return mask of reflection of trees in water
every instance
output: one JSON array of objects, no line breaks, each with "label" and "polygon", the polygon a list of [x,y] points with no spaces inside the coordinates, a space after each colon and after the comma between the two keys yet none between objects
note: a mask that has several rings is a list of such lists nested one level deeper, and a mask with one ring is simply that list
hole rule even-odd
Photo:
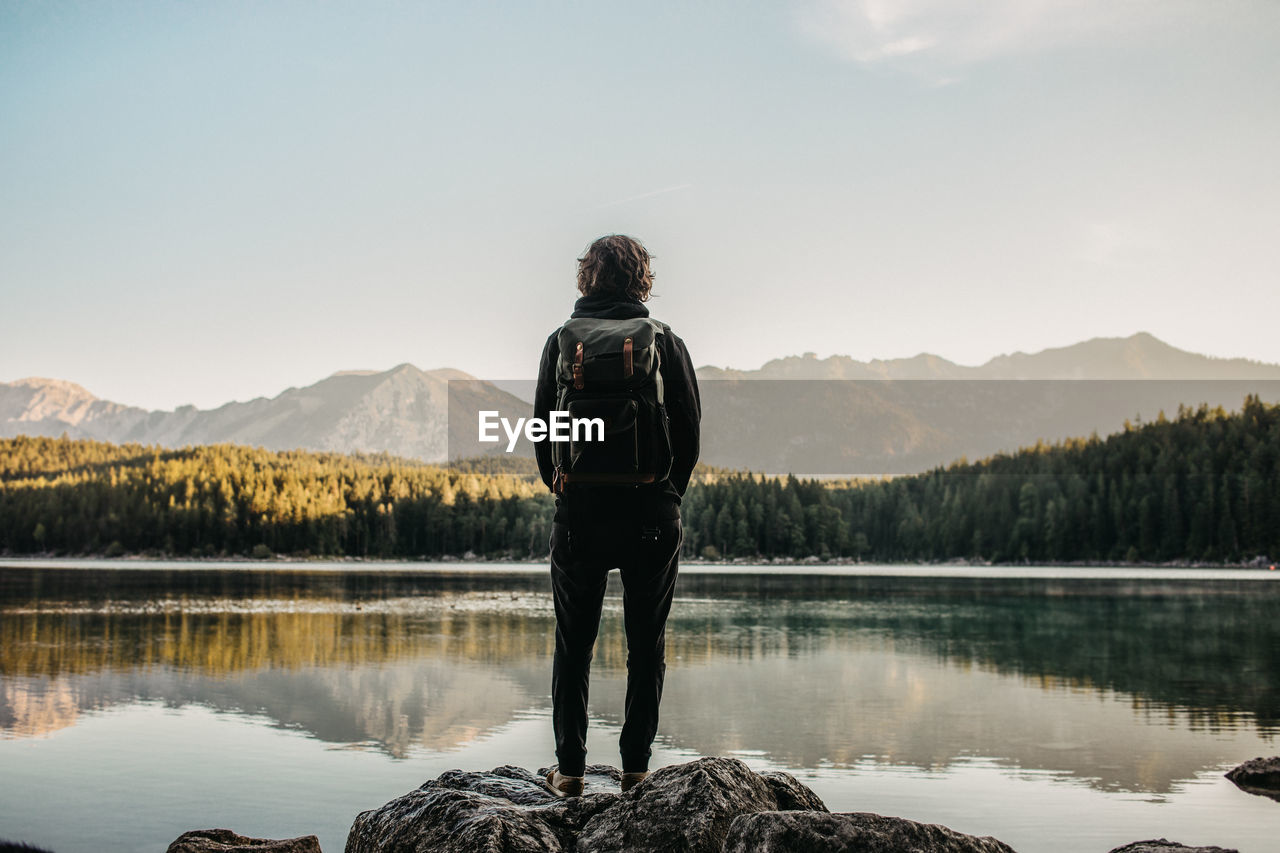
[{"label": "reflection of trees in water", "polygon": [[1181,708],[1199,725],[1213,730],[1247,724],[1271,733],[1280,729],[1280,625],[1273,616],[1280,603],[1280,589],[1270,584],[1255,595],[1200,595],[1141,598],[1097,596],[988,596],[933,599],[879,596],[853,602],[786,600],[707,609],[701,617],[675,617],[682,633],[706,637],[722,655],[801,654],[825,636],[853,631],[879,633],[891,637],[899,647],[933,655],[950,664],[978,666],[1077,686],[1133,694],[1137,707]]},{"label": "reflection of trees in water", "polygon": [[176,706],[195,701],[222,710],[264,714],[285,725],[300,727],[327,741],[347,743],[371,742],[400,757],[416,746],[435,750],[455,748],[509,722],[531,697],[505,674],[508,666],[550,655],[552,620],[492,609],[456,611],[442,602],[431,614],[242,612],[202,613],[5,613],[0,632],[0,724],[15,734],[39,734],[73,724],[79,712],[140,700],[158,700]]},{"label": "reflection of trees in water", "polygon": [[[789,767],[854,766],[867,760],[938,769],[975,755],[1018,767],[1069,774],[1100,788],[1160,792],[1253,746],[1253,727],[1273,735],[1277,727],[1280,629],[1272,620],[1275,594],[1130,597],[1015,595],[994,591],[936,597],[862,589],[858,600],[742,596],[680,600],[668,629],[670,670],[661,731],[674,744],[707,754],[757,749]],[[546,596],[490,587],[391,599],[291,593],[288,598],[187,598],[180,609],[139,612],[159,604],[140,595],[60,613],[75,597],[39,599],[37,608],[11,606],[0,621],[0,724],[12,734],[29,735],[72,724],[78,712],[144,699],[260,714],[333,743],[367,744],[401,757],[416,748],[451,749],[487,735],[526,711],[546,709],[554,622]],[[592,711],[618,722],[626,660],[618,599],[609,599],[597,652]],[[592,755],[608,759],[614,745],[595,740]],[[1219,733],[1215,739],[1188,736],[1198,727]]]},{"label": "reflection of trees in water", "polygon": [[[1195,726],[1182,711],[1143,708],[1122,695],[1045,680],[1012,677],[903,651],[888,638],[830,638],[827,649],[804,656],[803,662],[777,656],[753,661],[713,661],[668,671],[661,732],[671,744],[708,754],[763,750],[769,759],[792,768],[892,765],[939,771],[969,759],[988,760],[1007,767],[1072,777],[1099,789],[1164,793],[1209,768],[1253,754],[1258,741],[1249,728],[1220,732],[1214,739],[1190,735]],[[619,724],[624,685],[614,681],[598,684],[592,702],[604,718]],[[592,749],[613,747],[595,742]]]},{"label": "reflection of trees in water", "polygon": [[[478,663],[498,663],[545,654],[551,647],[552,618],[529,619],[524,613],[495,609],[453,609],[445,601],[419,613],[371,612],[169,612],[153,614],[130,612],[7,612],[0,624],[0,674],[47,675],[166,666],[215,676],[268,667],[285,668],[385,662],[432,656],[454,656]],[[189,602],[194,607],[213,608],[213,602]]]},{"label": "reflection of trees in water", "polygon": [[[801,600],[680,601],[670,623],[669,654],[687,664],[712,659],[805,655],[825,646],[827,637],[853,632],[883,633],[909,648],[955,662],[1132,694],[1140,705],[1181,707],[1207,728],[1231,727],[1249,719],[1268,732],[1280,726],[1280,629],[1272,615],[1280,596],[1258,595],[1137,598],[996,596],[969,601],[877,598],[853,602]],[[363,664],[441,657],[502,666],[550,657],[554,624],[544,597],[464,592],[404,602],[409,611],[271,612],[269,602],[235,602],[268,612],[217,612],[218,601],[187,601],[188,606],[213,612],[8,612],[0,623],[0,674],[50,675],[163,666],[217,676],[248,670]],[[626,652],[620,628],[607,618],[595,659],[601,667],[622,667]],[[616,611],[620,603],[610,599],[606,610]],[[274,602],[276,608],[300,602]]]},{"label": "reflection of trees in water", "polygon": [[74,724],[79,713],[136,701],[161,701],[174,707],[194,702],[221,710],[265,715],[281,724],[305,729],[326,742],[367,743],[402,757],[415,746],[435,750],[453,749],[506,724],[531,701],[525,689],[506,675],[507,664],[543,657],[548,640],[535,632],[511,629],[512,616],[491,612],[444,616],[431,622],[395,616],[337,616],[330,614],[242,614],[194,617],[6,615],[0,627],[4,679],[0,680],[0,724],[15,734],[40,734]]},{"label": "reflection of trees in water", "polygon": [[[706,753],[764,749],[771,759],[793,767],[852,766],[871,761],[939,769],[965,758],[988,758],[1009,766],[1066,774],[1103,789],[1162,793],[1205,770],[1250,756],[1259,743],[1255,731],[1272,740],[1277,732],[1280,628],[1270,617],[1278,600],[1271,596],[1205,596],[1141,598],[986,596],[939,599],[874,597],[855,602],[793,600],[722,602],[697,610],[677,609],[672,630],[696,644],[674,646],[683,657],[668,677],[662,731],[674,744]],[[607,719],[620,722],[622,684],[598,683],[595,703]],[[1188,736],[1195,731],[1213,731],[1215,738]]]}]

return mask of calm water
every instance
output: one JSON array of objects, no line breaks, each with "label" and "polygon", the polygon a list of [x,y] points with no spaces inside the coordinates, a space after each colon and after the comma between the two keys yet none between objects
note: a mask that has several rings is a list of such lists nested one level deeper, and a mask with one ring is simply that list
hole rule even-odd
[{"label": "calm water", "polygon": [[[1239,791],[1220,774],[1246,758],[1280,751],[1280,573],[1161,570],[965,569],[862,567],[833,570],[735,567],[685,573],[669,629],[669,668],[655,766],[710,754],[735,755],[758,769],[786,769],[816,790],[834,811],[870,810],[997,836],[1021,851],[1105,851],[1128,841],[1159,836],[1259,853],[1276,850],[1280,804]],[[549,679],[553,618],[543,568],[407,564],[274,566],[7,561],[0,574],[0,838],[25,839],[58,851],[161,851],[182,831],[220,825],[267,838],[316,833],[328,853],[341,851],[352,817],[454,767],[485,770],[506,762],[534,768],[550,763]],[[596,658],[589,760],[616,764],[625,657],[617,596],[608,601]]]}]

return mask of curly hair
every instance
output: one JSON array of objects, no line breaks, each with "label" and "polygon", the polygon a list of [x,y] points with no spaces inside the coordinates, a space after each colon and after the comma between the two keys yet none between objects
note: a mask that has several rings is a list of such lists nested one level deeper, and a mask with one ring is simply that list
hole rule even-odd
[{"label": "curly hair", "polygon": [[577,287],[582,295],[612,295],[642,302],[649,300],[654,278],[650,268],[651,255],[640,241],[624,235],[610,234],[595,240],[578,260]]}]

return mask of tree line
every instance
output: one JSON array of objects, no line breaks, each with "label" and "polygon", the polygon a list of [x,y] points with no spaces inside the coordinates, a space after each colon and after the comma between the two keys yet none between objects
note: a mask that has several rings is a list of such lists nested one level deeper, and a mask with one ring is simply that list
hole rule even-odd
[{"label": "tree line", "polygon": [[359,456],[301,451],[278,452],[227,444],[171,449],[80,440],[20,437],[0,442],[0,549],[13,553],[156,553],[185,556],[298,554],[320,556],[399,557],[461,555],[468,551],[488,556],[542,554],[553,507],[529,477],[455,470],[384,456]]},{"label": "tree line", "polygon": [[[841,558],[892,562],[973,559],[997,561],[1241,561],[1260,555],[1280,556],[1280,407],[1249,396],[1238,413],[1205,406],[1179,409],[1175,418],[1128,425],[1117,435],[1069,440],[892,479],[834,482],[700,468],[684,500],[685,555],[710,558]],[[144,553],[189,556],[294,554],[329,557],[436,558],[449,555],[523,559],[545,557],[553,502],[534,473],[476,464],[447,468],[384,456],[270,451],[227,444],[170,449],[80,440],[21,437],[0,441],[0,553]]]},{"label": "tree line", "polygon": [[1249,396],[1240,412],[1230,414],[1221,408],[1180,408],[1175,420],[1161,417],[1149,424],[1126,423],[1123,433],[1034,446],[974,463],[958,463],[917,475],[872,482],[837,484],[736,474],[691,490],[685,507],[690,552],[714,556],[848,557],[879,561],[940,561],[954,559],[1069,562],[1174,561],[1237,562],[1263,555],[1280,556],[1280,408]]}]

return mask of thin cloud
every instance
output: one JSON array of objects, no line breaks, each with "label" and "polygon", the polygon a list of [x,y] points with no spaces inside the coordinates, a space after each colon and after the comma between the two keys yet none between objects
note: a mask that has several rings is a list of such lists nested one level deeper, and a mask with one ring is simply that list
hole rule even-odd
[{"label": "thin cloud", "polygon": [[607,208],[627,203],[687,189],[693,187],[691,182],[663,188],[639,194],[597,205],[596,209]]},{"label": "thin cloud", "polygon": [[1186,0],[927,0],[811,0],[799,8],[798,21],[802,33],[835,49],[844,58],[865,65],[881,65],[919,71],[931,76],[1000,57],[1063,46],[1148,29],[1153,23],[1196,11],[1198,5]]}]

